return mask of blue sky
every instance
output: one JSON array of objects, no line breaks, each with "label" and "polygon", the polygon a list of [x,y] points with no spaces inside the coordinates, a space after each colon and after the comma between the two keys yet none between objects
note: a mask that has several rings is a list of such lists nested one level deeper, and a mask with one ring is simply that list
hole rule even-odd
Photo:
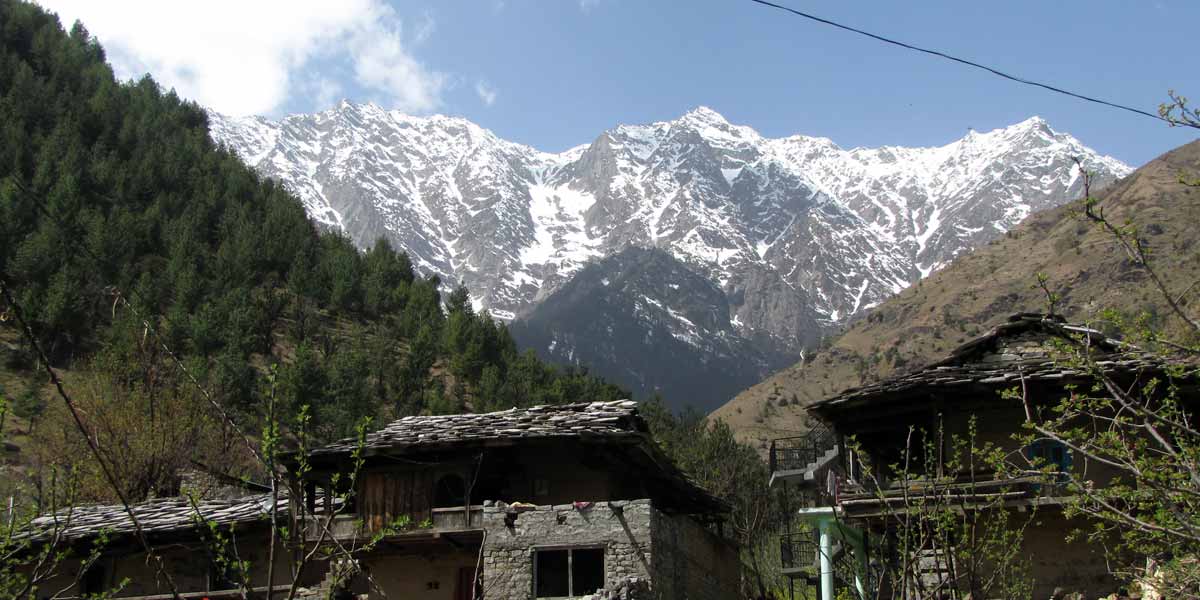
[{"label": "blue sky", "polygon": [[[421,114],[437,112],[467,117],[506,138],[553,152],[584,143],[612,125],[670,119],[700,104],[771,137],[799,133],[829,137],[841,146],[942,145],[967,132],[1006,126],[1036,114],[1095,148],[1137,166],[1196,137],[1198,133],[1003,80],[963,66],[893,47],[741,0],[437,0],[314,2],[220,2],[162,6],[142,0],[97,3],[81,0],[45,0],[68,20],[80,17],[108,48],[118,72],[127,77],[146,71],[184,94],[224,112],[278,115],[324,109],[343,97]],[[957,55],[1023,76],[1154,112],[1171,88],[1200,97],[1195,23],[1200,22],[1200,3],[1193,0],[1105,0],[858,2],[780,0],[785,4],[863,29]]]}]

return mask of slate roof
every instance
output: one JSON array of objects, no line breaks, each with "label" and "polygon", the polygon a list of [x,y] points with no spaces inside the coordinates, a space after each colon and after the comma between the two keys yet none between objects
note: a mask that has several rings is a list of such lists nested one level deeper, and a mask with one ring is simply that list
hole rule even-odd
[{"label": "slate roof", "polygon": [[[368,455],[391,450],[479,443],[491,441],[548,438],[618,437],[639,435],[648,431],[644,422],[637,414],[635,401],[623,401],[582,403],[513,409],[491,413],[404,417],[366,436],[364,453]],[[356,438],[347,438],[309,452],[312,458],[350,453],[356,448]]]},{"label": "slate roof", "polygon": [[[643,469],[646,479],[662,482],[662,488],[690,512],[722,513],[730,511],[729,504],[711,494],[672,463],[654,443],[645,420],[638,414],[636,402],[628,400],[615,401],[536,406],[488,413],[405,417],[367,435],[363,451],[364,456],[496,443],[510,443],[523,440],[572,439],[623,442],[624,454],[631,461],[626,468]],[[352,453],[357,445],[356,438],[347,438],[309,452],[309,459],[334,458]]]},{"label": "slate roof", "polygon": [[1027,381],[1064,383],[1088,377],[1085,372],[1053,359],[1043,348],[1024,351],[1011,350],[1002,346],[1007,340],[1026,335],[1048,338],[1055,337],[1076,343],[1087,343],[1093,351],[1094,364],[1111,374],[1133,374],[1161,369],[1164,365],[1161,359],[1125,342],[1108,337],[1096,330],[1064,322],[1061,317],[1020,312],[982,336],[960,346],[943,359],[916,370],[872,384],[847,390],[833,397],[814,403],[808,409],[819,416],[865,403],[881,401],[886,398],[898,399],[922,392],[965,390],[968,386],[989,386],[1008,388],[1020,384],[1022,377]]},{"label": "slate roof", "polygon": [[[241,498],[224,500],[197,500],[195,508],[186,498],[176,497],[155,499],[133,505],[133,511],[146,535],[177,533],[194,529],[197,512],[207,521],[213,521],[222,526],[239,525],[269,520],[271,501],[270,494],[258,494]],[[114,535],[134,534],[135,527],[122,505],[111,505],[82,505],[50,515],[40,516],[31,522],[29,529],[34,540],[42,541],[50,539],[58,528],[62,540],[79,539],[98,534],[103,529]],[[286,496],[280,495],[278,508],[279,514],[286,514],[288,507]]]}]

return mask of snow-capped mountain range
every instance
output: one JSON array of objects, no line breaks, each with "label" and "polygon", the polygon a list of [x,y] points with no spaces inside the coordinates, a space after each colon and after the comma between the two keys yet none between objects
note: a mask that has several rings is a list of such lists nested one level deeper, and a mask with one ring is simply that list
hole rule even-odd
[{"label": "snow-capped mountain range", "polygon": [[929,148],[894,147],[842,149],[828,139],[797,135],[773,140],[701,106],[674,120],[642,125],[621,125],[600,134],[594,141],[555,155],[504,140],[466,119],[442,116],[414,117],[368,104],[342,103],[330,110],[272,120],[260,117],[231,118],[210,112],[212,134],[261,172],[281,180],[301,198],[313,219],[344,231],[363,248],[383,236],[408,253],[421,270],[467,286],[478,303],[503,319],[525,312],[562,285],[588,261],[609,256],[630,245],[661,249],[715,284],[728,295],[731,324],[746,338],[765,336],[796,350],[965,252],[1003,233],[1034,211],[1060,204],[1079,195],[1083,183],[1071,159],[1078,156],[1100,186],[1132,171],[1127,165],[1095,152],[1036,117],[986,134],[973,132],[947,145]]}]

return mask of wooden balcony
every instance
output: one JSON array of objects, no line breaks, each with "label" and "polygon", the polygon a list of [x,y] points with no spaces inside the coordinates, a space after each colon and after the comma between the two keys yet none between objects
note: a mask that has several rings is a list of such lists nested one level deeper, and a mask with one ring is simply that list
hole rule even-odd
[{"label": "wooden balcony", "polygon": [[418,522],[410,518],[403,525],[397,522],[377,528],[369,528],[363,518],[354,513],[338,514],[330,518],[319,514],[308,518],[306,526],[306,541],[314,543],[336,539],[340,541],[366,541],[379,534],[390,539],[427,537],[436,534],[456,533],[482,530],[483,508],[480,504],[467,507],[455,507],[433,508],[428,512],[429,517]]},{"label": "wooden balcony", "polygon": [[871,517],[941,505],[965,510],[1059,504],[1064,492],[1054,479],[1045,477],[995,478],[965,474],[956,478],[933,481],[913,478],[907,482],[886,482],[884,488],[868,489],[860,484],[841,482],[838,492],[837,505],[846,517]]}]

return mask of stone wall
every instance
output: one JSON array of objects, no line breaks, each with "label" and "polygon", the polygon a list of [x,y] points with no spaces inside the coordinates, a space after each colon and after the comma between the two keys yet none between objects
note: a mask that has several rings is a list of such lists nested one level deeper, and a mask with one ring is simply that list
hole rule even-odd
[{"label": "stone wall", "polygon": [[514,507],[500,503],[485,505],[483,523],[486,537],[483,544],[484,567],[483,584],[486,598],[514,599],[533,598],[533,554],[535,550],[570,547],[600,547],[605,549],[605,587],[613,587],[630,578],[648,578],[650,574],[651,516],[654,511],[649,500],[624,501]]},{"label": "stone wall", "polygon": [[651,567],[656,597],[695,600],[721,600],[738,597],[739,558],[736,546],[722,539],[687,516],[669,514],[654,510],[652,515],[651,532],[654,551]]},{"label": "stone wall", "polygon": [[[483,545],[484,568],[483,579],[486,598],[517,599],[533,597],[533,554],[540,549],[597,547],[605,549],[605,597],[653,598],[669,599],[722,600],[736,597],[738,577],[738,557],[736,549],[686,516],[666,514],[654,508],[649,500],[638,500],[515,507],[500,503],[485,505],[483,522],[486,535]],[[643,590],[648,580],[651,589],[648,597]]]},{"label": "stone wall", "polygon": [[1060,598],[1065,593],[1081,594],[1084,598],[1099,598],[1117,591],[1120,586],[1116,580],[1110,575],[1103,548],[1082,539],[1067,540],[1073,531],[1090,528],[1084,520],[1067,520],[1059,509],[1043,508],[1036,516],[1035,522],[1026,528],[1022,541],[1025,556],[1029,557],[1035,598],[1049,598],[1058,589]]}]

